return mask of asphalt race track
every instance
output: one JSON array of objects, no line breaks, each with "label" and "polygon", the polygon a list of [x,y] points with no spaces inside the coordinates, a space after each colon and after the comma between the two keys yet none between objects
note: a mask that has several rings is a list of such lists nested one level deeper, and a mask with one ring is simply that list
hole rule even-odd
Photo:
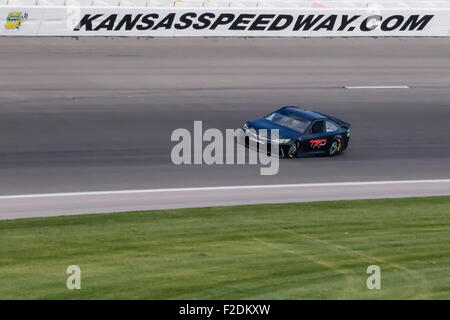
[{"label": "asphalt race track", "polygon": [[[51,193],[168,188],[395,180],[450,179],[450,42],[445,38],[385,39],[187,39],[83,38],[78,40],[69,38],[0,38],[0,196]],[[331,114],[352,123],[350,147],[342,156],[281,160],[279,173],[274,176],[260,176],[258,165],[173,165],[169,154],[174,144],[170,140],[172,130],[179,128],[192,129],[194,120],[202,120],[204,129],[212,127],[222,129],[240,127],[244,121],[258,118],[282,105],[297,105]],[[21,216],[33,216],[34,211],[45,212],[45,208],[35,208],[32,200],[20,199],[24,206]],[[411,89],[345,89],[344,86],[393,86],[408,85]],[[81,212],[101,212],[106,208],[92,205]],[[442,184],[436,194],[450,194],[449,184]],[[309,200],[299,195],[299,201]],[[59,210],[64,214],[64,204]]]}]

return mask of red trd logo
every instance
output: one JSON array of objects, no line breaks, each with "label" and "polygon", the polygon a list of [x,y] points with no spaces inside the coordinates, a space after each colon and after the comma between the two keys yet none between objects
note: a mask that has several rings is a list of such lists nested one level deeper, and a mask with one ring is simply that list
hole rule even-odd
[{"label": "red trd logo", "polygon": [[320,147],[325,145],[327,141],[327,139],[313,139],[315,140],[310,140],[311,146],[313,148],[320,148]]}]

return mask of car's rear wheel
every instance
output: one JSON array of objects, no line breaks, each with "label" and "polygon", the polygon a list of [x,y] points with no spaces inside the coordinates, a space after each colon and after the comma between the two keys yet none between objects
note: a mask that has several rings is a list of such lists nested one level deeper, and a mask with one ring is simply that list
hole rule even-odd
[{"label": "car's rear wheel", "polygon": [[289,158],[293,158],[296,157],[299,149],[299,141],[294,141],[289,148],[288,152],[288,156]]},{"label": "car's rear wheel", "polygon": [[342,151],[342,139],[338,138],[334,140],[330,146],[330,147],[328,151],[329,156],[334,156],[338,154]]}]

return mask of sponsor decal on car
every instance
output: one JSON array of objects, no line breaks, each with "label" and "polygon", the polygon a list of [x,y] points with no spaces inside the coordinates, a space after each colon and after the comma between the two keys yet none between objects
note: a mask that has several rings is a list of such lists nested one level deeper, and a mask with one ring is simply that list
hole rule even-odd
[{"label": "sponsor decal on car", "polygon": [[320,147],[325,145],[327,141],[327,139],[312,139],[314,140],[310,140],[311,146],[313,148],[320,148]]},{"label": "sponsor decal on car", "polygon": [[7,17],[6,20],[5,28],[9,30],[19,30],[22,26],[24,19],[25,21],[28,17],[28,13],[16,12],[10,12]]}]

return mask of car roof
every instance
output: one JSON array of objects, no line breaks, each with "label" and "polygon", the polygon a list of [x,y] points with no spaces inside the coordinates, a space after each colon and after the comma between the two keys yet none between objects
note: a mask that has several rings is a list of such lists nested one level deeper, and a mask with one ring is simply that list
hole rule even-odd
[{"label": "car roof", "polygon": [[324,115],[295,106],[287,106],[280,109],[281,112],[281,110],[288,113],[291,113],[298,116],[311,121],[313,120],[320,119],[327,119]]}]

